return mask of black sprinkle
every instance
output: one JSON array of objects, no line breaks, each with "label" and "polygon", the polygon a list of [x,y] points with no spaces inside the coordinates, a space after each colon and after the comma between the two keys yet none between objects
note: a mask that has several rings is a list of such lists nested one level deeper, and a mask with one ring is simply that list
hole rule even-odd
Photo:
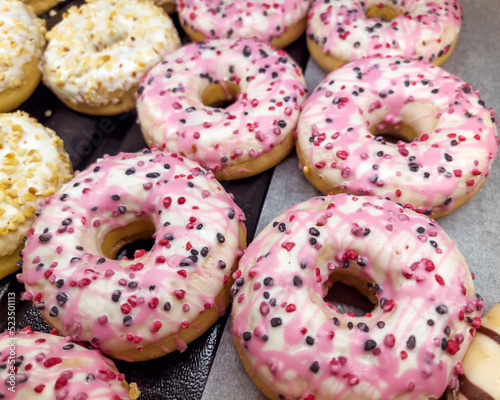
[{"label": "black sprinkle", "polygon": [[313,373],[317,373],[319,371],[320,367],[320,365],[318,361],[314,361],[310,366],[309,368]]},{"label": "black sprinkle", "polygon": [[446,314],[448,311],[447,307],[444,305],[439,305],[436,307],[436,311],[437,313],[443,315],[441,314]]},{"label": "black sprinkle", "polygon": [[416,339],[414,335],[411,335],[408,339],[406,343],[406,347],[411,350],[415,348],[416,344]]},{"label": "black sprinkle", "polygon": [[221,233],[217,233],[217,238],[219,242],[219,243],[223,243],[225,242],[225,238]]},{"label": "black sprinkle", "polygon": [[164,305],[163,308],[165,311],[169,311],[171,308],[171,303],[167,301]]},{"label": "black sprinkle", "polygon": [[68,344],[62,347],[63,350],[69,350],[75,347],[74,346],[73,344]]},{"label": "black sprinkle", "polygon": [[265,286],[273,286],[274,284],[274,280],[270,277],[266,277],[263,282]]},{"label": "black sprinkle", "polygon": [[316,228],[312,227],[309,229],[309,233],[314,236],[319,236],[320,234],[320,233]]},{"label": "black sprinkle", "polygon": [[112,200],[117,201],[121,200],[120,199],[120,196],[115,194],[116,195],[113,195],[111,196]]},{"label": "black sprinkle", "polygon": [[365,351],[369,351],[374,349],[377,345],[375,341],[370,339],[365,342],[364,347]]},{"label": "black sprinkle", "polygon": [[60,306],[62,306],[66,303],[68,299],[68,295],[64,292],[59,292],[56,297],[57,301]]},{"label": "black sprinkle", "polygon": [[51,235],[47,233],[44,233],[39,236],[39,241],[44,244],[50,241],[52,236]]},{"label": "black sprinkle", "polygon": [[282,322],[281,318],[277,317],[273,318],[272,318],[270,322],[271,322],[271,326],[273,327],[277,327],[281,325],[282,323]]},{"label": "black sprinkle", "polygon": [[306,343],[311,346],[313,345],[315,341],[314,338],[310,337],[312,336],[307,336],[306,339]]},{"label": "black sprinkle", "polygon": [[59,311],[57,307],[55,306],[53,306],[50,311],[49,314],[52,317],[57,317],[59,313]]},{"label": "black sprinkle", "polygon": [[245,341],[246,341],[250,340],[252,335],[251,334],[251,333],[247,331],[245,332],[244,332],[242,336]]},{"label": "black sprinkle", "polygon": [[117,290],[113,292],[112,297],[111,296],[112,301],[117,302],[119,301],[121,295],[121,291],[119,290]]},{"label": "black sprinkle", "polygon": [[303,283],[302,279],[298,276],[294,276],[293,281],[294,286],[300,287]]},{"label": "black sprinkle", "polygon": [[132,316],[131,316],[128,315],[123,318],[123,325],[128,327],[129,326],[132,324]]}]

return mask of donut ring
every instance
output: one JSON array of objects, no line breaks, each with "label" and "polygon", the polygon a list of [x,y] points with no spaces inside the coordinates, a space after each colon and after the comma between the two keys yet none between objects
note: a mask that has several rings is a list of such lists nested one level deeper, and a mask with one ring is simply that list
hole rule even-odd
[{"label": "donut ring", "polygon": [[158,6],[162,7],[168,14],[171,14],[176,12],[176,0],[155,0],[154,3]]},{"label": "donut ring", "polygon": [[179,19],[184,30],[193,41],[202,42],[206,40],[228,38],[233,39],[254,37],[265,42],[270,42],[274,48],[283,48],[298,39],[306,29],[307,15],[311,0],[276,0],[271,4],[263,0],[253,0],[250,7],[247,1],[238,0],[234,1],[206,0],[199,1],[193,0],[178,0],[177,8],[179,15]]},{"label": "donut ring", "polygon": [[[223,314],[228,304],[231,274],[245,244],[244,215],[211,173],[207,173],[195,163],[176,156],[148,150],[143,153],[121,153],[113,157],[107,156],[80,173],[54,196],[44,202],[41,213],[28,233],[23,256],[23,280],[27,288],[24,298],[33,301],[47,322],[62,334],[71,336],[75,341],[86,340],[106,354],[115,358],[134,361],[154,358],[176,350],[185,350],[187,344],[203,333]],[[118,251],[125,243],[154,236],[155,242],[151,251],[137,251],[133,260],[114,260]]]},{"label": "donut ring", "polygon": [[0,113],[9,112],[18,108],[23,102],[29,98],[41,80],[41,73],[38,67],[45,44],[45,21],[37,18],[31,9],[18,0],[0,0]]},{"label": "donut ring", "polygon": [[140,81],[144,74],[168,53],[180,47],[180,40],[171,19],[161,9],[150,2],[135,0],[89,0],[80,7],[72,6],[63,16],[63,20],[52,28],[47,34],[48,46],[43,56],[41,66],[44,82],[55,94],[58,98],[70,108],[83,113],[94,115],[113,115],[132,110],[135,106],[135,92]]},{"label": "donut ring", "polygon": [[307,45],[312,57],[325,71],[329,72],[349,62],[365,57],[376,57],[399,56],[418,59],[440,66],[451,54],[457,41],[461,25],[462,11],[457,0],[437,0],[432,2],[380,0],[338,0],[333,2],[321,0],[314,0],[309,15],[307,31]]},{"label": "donut ring", "polygon": [[64,0],[22,0],[22,2],[32,8],[36,15],[39,15],[53,8],[58,4]]},{"label": "donut ring", "polygon": [[481,319],[481,325],[479,328],[479,322],[475,321],[477,325],[477,332],[466,353],[461,365],[459,379],[459,386],[454,390],[449,390],[447,399],[454,400],[480,399],[491,400],[500,398],[500,387],[497,385],[500,380],[500,370],[499,366],[500,354],[500,304],[495,304]]},{"label": "donut ring", "polygon": [[[202,44],[192,43],[169,55],[146,75],[138,91],[137,111],[145,141],[200,162],[206,168],[213,170],[217,179],[237,179],[253,175],[272,167],[285,157],[293,147],[293,133],[296,126],[301,106],[306,96],[305,81],[301,70],[284,51],[276,51],[267,44],[251,39],[228,40],[224,39]],[[236,101],[225,109],[213,104],[229,98]]]},{"label": "donut ring", "polygon": [[64,149],[63,141],[50,129],[46,128],[25,113],[19,111],[11,114],[0,114],[0,179],[0,279],[17,270],[17,263],[20,259],[19,252],[23,244],[23,238],[28,231],[35,217],[35,213],[39,208],[40,200],[55,193],[62,185],[72,177],[72,167],[68,155]]},{"label": "donut ring", "polygon": [[[0,334],[0,354],[4,368],[0,369],[0,394],[3,399],[70,399],[83,400],[87,399],[104,400],[137,399],[139,393],[135,382],[129,386],[124,379],[124,375],[118,372],[112,360],[102,356],[100,352],[87,349],[77,344],[72,343],[69,339],[55,335],[33,331],[29,328],[24,328],[21,332],[11,331]],[[13,371],[17,366],[17,372]]]},{"label": "donut ring", "polygon": [[[399,58],[377,59],[360,59],[329,74],[304,103],[298,126],[297,151],[305,176],[313,185],[324,193],[348,192],[361,195],[380,195],[436,218],[451,212],[473,196],[489,174],[491,164],[497,153],[498,141],[494,111],[486,108],[477,91],[458,78],[433,65]],[[386,141],[382,135],[386,133],[398,139],[396,144]]]},{"label": "donut ring", "polygon": [[[465,260],[447,234],[429,218],[405,209],[395,203],[376,197],[357,197],[341,194],[314,198],[306,202],[293,206],[268,225],[249,246],[239,263],[238,277],[233,287],[232,334],[245,368],[262,391],[270,398],[333,399],[396,399],[439,398],[456,372],[455,367],[465,352],[475,330],[468,321],[478,320],[485,302],[475,298],[472,278]],[[364,316],[338,313],[336,307],[322,300],[333,282],[338,280],[353,285],[376,301],[374,310]]]}]

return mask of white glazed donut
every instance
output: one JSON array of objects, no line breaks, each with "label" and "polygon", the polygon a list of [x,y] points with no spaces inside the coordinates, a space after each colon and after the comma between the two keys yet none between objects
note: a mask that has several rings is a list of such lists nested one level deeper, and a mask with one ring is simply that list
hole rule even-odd
[{"label": "white glazed donut", "polygon": [[[199,44],[192,43],[169,55],[145,76],[138,90],[137,106],[139,119],[146,142],[198,161],[204,166],[214,171],[218,179],[235,179],[254,175],[273,166],[283,159],[293,147],[293,135],[299,115],[300,107],[306,96],[305,81],[301,70],[283,50],[276,51],[269,45],[254,39],[222,39]],[[235,101],[225,109],[210,104],[228,98]]]},{"label": "white glazed donut", "polygon": [[[311,183],[324,193],[348,192],[361,195],[381,195],[436,218],[452,211],[473,196],[489,174],[491,164],[497,153],[498,141],[494,111],[486,108],[478,92],[461,80],[438,67],[427,63],[394,58],[382,59],[373,58],[360,60],[344,66],[328,75],[307,100],[303,107],[298,126],[297,150],[302,167]],[[387,142],[380,134],[392,135],[396,132],[397,143]]]},{"label": "white glazed donut", "polygon": [[[87,340],[104,353],[116,358],[128,360],[142,360],[157,357],[176,350],[185,350],[187,344],[203,333],[224,313],[229,301],[230,277],[245,243],[244,215],[210,172],[206,172],[196,163],[176,156],[148,150],[143,153],[121,153],[113,157],[107,156],[79,174],[55,195],[44,202],[41,213],[28,233],[23,256],[23,280],[26,286],[25,299],[33,300],[45,319],[62,334],[71,336],[75,341]],[[129,242],[154,236],[155,242],[150,252],[137,251],[134,259],[114,260],[120,248]]]},{"label": "white glazed donut", "polygon": [[124,375],[118,372],[112,360],[105,357],[97,350],[90,350],[71,342],[70,338],[64,338],[56,335],[37,332],[33,332],[30,328],[24,328],[21,332],[11,331],[0,334],[0,398],[5,400],[24,399],[49,400],[84,400],[88,399],[97,400],[104,400],[137,399],[139,393],[135,384],[128,385],[124,379]]},{"label": "white glazed donut", "polygon": [[449,57],[455,46],[461,26],[461,9],[457,0],[438,0],[430,2],[415,0],[338,0],[334,1],[314,0],[309,15],[307,33],[307,43],[311,55],[322,68],[329,72],[343,64],[365,57],[376,57],[399,56],[418,59],[440,65]]},{"label": "white glazed donut", "polygon": [[14,110],[31,95],[38,85],[41,79],[41,73],[38,67],[45,44],[45,21],[38,19],[31,9],[18,0],[0,0],[0,112],[8,112]]},{"label": "white glazed donut", "polygon": [[500,304],[497,304],[485,313],[481,319],[481,326],[477,329],[476,334],[467,351],[462,361],[462,369],[459,379],[459,385],[453,390],[449,390],[447,399],[452,400],[494,400],[500,398]]},{"label": "white glazed donut", "polygon": [[47,34],[48,44],[41,63],[44,83],[69,107],[80,112],[97,115],[112,115],[131,110],[135,107],[135,91],[144,74],[168,53],[180,47],[180,40],[171,19],[161,9],[150,2],[135,0],[90,0],[80,7],[73,6],[63,15],[63,20],[52,28]]},{"label": "white glazed donut", "polygon": [[52,130],[44,127],[25,113],[19,112],[8,114],[0,114],[0,261],[0,279],[17,269],[16,264],[20,258],[18,254],[23,242],[23,238],[33,222],[40,200],[55,193],[62,185],[72,177],[72,167],[62,141]]},{"label": "white glazed donut", "polygon": [[[244,365],[252,378],[266,395],[273,399],[356,399],[371,400],[439,398],[449,383],[455,381],[459,364],[477,327],[484,301],[476,299],[471,275],[466,262],[454,243],[433,220],[378,197],[357,197],[345,194],[314,198],[292,207],[273,220],[248,247],[240,261],[233,288],[232,334]],[[369,296],[375,304],[373,311],[363,316],[339,313],[335,306],[323,300],[334,281],[341,281],[357,287],[360,292]]]},{"label": "white glazed donut", "polygon": [[269,42],[276,48],[282,48],[299,38],[306,28],[307,13],[309,9],[311,0],[274,0],[272,3],[264,0],[254,0],[250,2],[245,0],[178,0],[177,7],[181,24],[188,35],[195,41],[229,38],[233,39],[254,37],[265,42]]}]

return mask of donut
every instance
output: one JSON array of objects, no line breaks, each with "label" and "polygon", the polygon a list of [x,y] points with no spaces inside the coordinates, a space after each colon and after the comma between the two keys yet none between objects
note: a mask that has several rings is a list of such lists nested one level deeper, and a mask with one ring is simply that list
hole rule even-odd
[{"label": "donut", "polygon": [[171,19],[158,7],[152,3],[138,0],[90,0],[79,7],[73,6],[63,15],[63,19],[47,33],[48,44],[42,58],[41,66],[44,82],[64,104],[76,111],[93,115],[114,115],[132,110],[135,106],[135,92],[140,81],[144,74],[168,53],[180,47],[180,40]]},{"label": "donut", "polygon": [[[273,166],[283,159],[294,146],[293,132],[296,126],[301,106],[306,96],[305,81],[300,67],[282,50],[276,51],[269,45],[254,39],[221,39],[203,43],[191,43],[170,54],[145,76],[138,90],[137,108],[139,121],[146,142],[198,161],[206,168],[213,170],[217,179],[236,179],[254,175]],[[233,103],[224,108],[224,101]]]},{"label": "donut", "polygon": [[486,108],[478,92],[468,84],[440,68],[424,62],[405,60],[397,57],[386,59],[371,58],[355,61],[329,74],[314,91],[303,106],[297,129],[297,153],[306,178],[323,193],[349,192],[360,195],[380,195],[436,218],[449,213],[472,197],[489,174],[491,164],[497,153],[498,141],[494,111]]},{"label": "donut", "polygon": [[10,331],[0,334],[0,366],[0,397],[7,400],[16,399],[52,399],[59,400],[68,399],[83,400],[87,399],[104,400],[137,399],[139,394],[136,383],[129,385],[124,379],[124,375],[118,372],[112,360],[105,357],[96,349],[90,350],[72,342],[68,339],[57,335],[38,332],[34,332],[29,328],[24,328],[21,332]]},{"label": "donut", "polygon": [[[456,369],[475,331],[474,325],[478,320],[485,302],[475,297],[472,279],[468,266],[454,243],[434,220],[376,196],[367,197],[340,194],[314,198],[292,207],[273,220],[248,247],[240,261],[232,289],[233,299],[231,332],[246,370],[262,391],[271,399],[416,399],[439,398],[456,374]],[[335,306],[322,300],[336,280],[355,287],[374,303],[374,310],[367,314],[340,313]]]},{"label": "donut", "polygon": [[[70,336],[74,341],[86,340],[111,357],[131,361],[151,359],[176,350],[184,351],[189,343],[205,331],[224,313],[229,301],[230,277],[245,244],[244,215],[210,172],[206,172],[197,164],[176,155],[147,150],[142,153],[122,153],[99,160],[80,173],[57,193],[43,203],[41,213],[28,233],[24,251],[22,279],[27,287],[23,299],[32,300],[48,323],[61,334]],[[116,255],[123,246],[134,241],[153,237],[156,241],[150,251],[137,250],[133,259],[116,260]]]},{"label": "donut", "polygon": [[338,0],[333,2],[324,0],[313,0],[308,20],[307,31],[307,46],[312,57],[323,69],[329,72],[344,64],[366,57],[382,57],[399,56],[429,62],[435,65],[442,65],[451,54],[456,44],[461,26],[462,10],[457,0],[438,0],[430,2],[414,0],[407,1],[375,0],[362,1],[358,0]]},{"label": "donut", "polygon": [[154,3],[158,6],[162,7],[167,13],[171,14],[175,12],[176,12],[176,0],[155,0]]},{"label": "donut", "polygon": [[37,15],[39,15],[51,9],[64,0],[22,0],[26,5],[30,6]]},{"label": "donut", "polygon": [[459,377],[459,386],[454,390],[449,390],[447,399],[452,400],[494,400],[500,398],[500,368],[499,364],[500,360],[500,303],[492,307],[481,319],[481,326],[477,328],[476,334],[469,347],[462,362],[462,373]]},{"label": "donut", "polygon": [[23,239],[33,222],[40,200],[55,193],[62,185],[72,177],[72,167],[68,155],[64,149],[63,141],[51,129],[46,128],[23,112],[18,111],[10,114],[0,114],[0,265],[0,279],[13,272],[17,269],[17,263],[20,259],[19,252],[23,244]]},{"label": "donut", "polygon": [[194,41],[202,42],[206,40],[229,38],[233,39],[255,37],[263,41],[268,42],[275,48],[283,48],[298,39],[306,29],[307,15],[310,5],[310,0],[275,0],[271,3],[263,0],[255,0],[251,2],[240,0],[231,1],[219,0],[178,0],[177,7],[179,19],[184,30],[190,37]]},{"label": "donut", "polygon": [[38,19],[31,9],[18,0],[0,0],[0,113],[9,112],[18,108],[25,100],[29,98],[41,80],[41,74],[38,67],[45,44],[45,21]]}]

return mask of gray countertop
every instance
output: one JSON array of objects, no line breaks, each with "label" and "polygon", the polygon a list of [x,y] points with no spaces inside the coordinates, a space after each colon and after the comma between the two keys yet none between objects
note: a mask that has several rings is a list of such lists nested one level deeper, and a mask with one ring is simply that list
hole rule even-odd
[{"label": "gray countertop", "polygon": [[[482,295],[486,303],[486,309],[500,301],[500,268],[496,265],[500,260],[500,247],[499,243],[500,225],[499,199],[500,185],[500,160],[495,160],[490,175],[475,197],[453,213],[438,220],[438,222],[456,243],[476,277],[475,282],[476,291]],[[479,90],[486,105],[500,112],[500,35],[498,30],[500,15],[500,0],[462,0],[464,19],[460,36],[455,50],[442,67],[467,82]],[[244,369],[229,333],[229,320],[217,352],[202,399],[206,400],[243,399],[266,399],[255,385]],[[274,218],[293,204],[304,201],[320,194],[305,178],[298,166],[296,155],[292,154],[275,168],[273,176],[259,222],[257,233]],[[324,76],[324,72],[317,66],[313,60],[309,60],[305,73],[308,86],[311,91]]]}]

